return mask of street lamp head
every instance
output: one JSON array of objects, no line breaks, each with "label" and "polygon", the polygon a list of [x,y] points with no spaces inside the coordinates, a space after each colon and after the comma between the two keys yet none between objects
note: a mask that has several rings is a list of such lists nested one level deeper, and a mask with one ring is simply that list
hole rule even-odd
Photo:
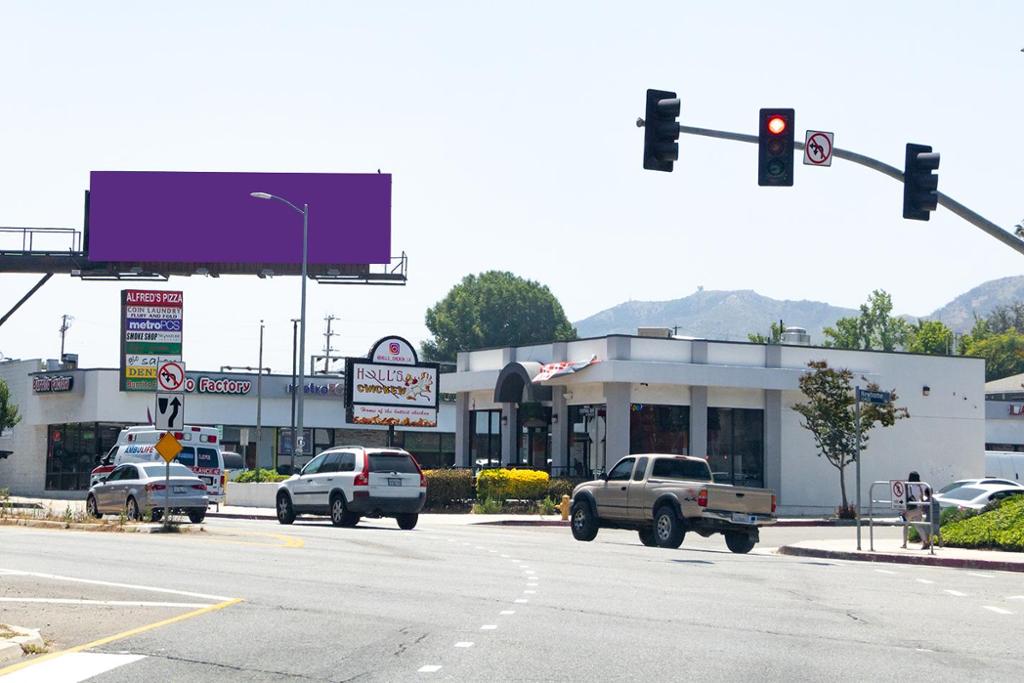
[{"label": "street lamp head", "polygon": [[259,199],[272,199],[272,195],[270,193],[262,192],[251,192],[250,195],[251,197]]}]

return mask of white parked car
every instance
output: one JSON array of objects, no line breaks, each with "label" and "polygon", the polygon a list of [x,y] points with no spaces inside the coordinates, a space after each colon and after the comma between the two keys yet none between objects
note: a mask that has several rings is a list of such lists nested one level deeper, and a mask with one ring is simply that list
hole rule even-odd
[{"label": "white parked car", "polygon": [[968,508],[976,510],[980,510],[990,503],[1015,495],[1024,495],[1024,488],[1018,485],[990,484],[975,484],[955,488],[944,493],[938,493],[934,495],[934,499],[939,502],[941,507],[951,507]]},{"label": "white parked car", "polygon": [[308,462],[299,473],[280,483],[276,497],[277,519],[282,524],[291,524],[298,514],[329,515],[334,526],[355,526],[362,517],[395,517],[400,528],[408,530],[415,527],[426,499],[426,479],[414,457],[404,450],[389,448],[366,448],[359,446],[343,446],[324,451]]},{"label": "white parked car", "polygon": [[957,488],[965,486],[987,485],[991,484],[996,485],[1015,486],[1024,488],[1024,485],[1012,480],[999,478],[988,477],[988,478],[958,480],[950,483],[940,489],[936,494],[943,495]]}]

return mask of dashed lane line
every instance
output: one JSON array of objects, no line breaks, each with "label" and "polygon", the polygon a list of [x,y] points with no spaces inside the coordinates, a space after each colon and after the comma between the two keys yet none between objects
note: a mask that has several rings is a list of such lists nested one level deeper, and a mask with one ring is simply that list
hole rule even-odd
[{"label": "dashed lane line", "polygon": [[435,673],[441,670],[442,666],[440,665],[425,665],[420,667],[417,671],[419,673]]},{"label": "dashed lane line", "polygon": [[995,578],[994,575],[974,572],[967,572],[968,575],[980,578],[987,578],[985,579]]},{"label": "dashed lane line", "polygon": [[967,594],[956,590],[948,589],[944,589],[944,592],[950,595],[957,597],[967,597]]},{"label": "dashed lane line", "polygon": [[985,605],[983,608],[998,614],[1005,615],[1011,615],[1015,614],[1011,611],[998,607]]},{"label": "dashed lane line", "polygon": [[455,643],[454,647],[459,648],[468,648],[473,647],[474,643],[469,641],[460,641]]},{"label": "dashed lane line", "polygon": [[485,624],[480,627],[480,630],[495,630],[499,627],[495,624]]},{"label": "dashed lane line", "polygon": [[515,614],[515,610],[502,610],[499,614],[502,616],[506,616],[513,615]]},{"label": "dashed lane line", "polygon": [[917,578],[916,581],[923,584],[934,584],[935,582],[931,580],[921,578]]}]

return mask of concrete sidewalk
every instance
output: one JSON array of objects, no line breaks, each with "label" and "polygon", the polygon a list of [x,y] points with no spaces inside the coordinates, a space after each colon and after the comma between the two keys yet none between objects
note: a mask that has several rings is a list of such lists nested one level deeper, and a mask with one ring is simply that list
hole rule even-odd
[{"label": "concrete sidewalk", "polygon": [[944,547],[936,547],[934,556],[927,550],[922,550],[919,543],[908,543],[908,548],[902,549],[900,539],[874,539],[874,551],[869,550],[870,545],[867,533],[862,536],[862,550],[856,550],[856,538],[797,542],[777,548],[779,554],[821,558],[886,563],[907,564],[1005,571],[1024,572],[1024,553]]}]

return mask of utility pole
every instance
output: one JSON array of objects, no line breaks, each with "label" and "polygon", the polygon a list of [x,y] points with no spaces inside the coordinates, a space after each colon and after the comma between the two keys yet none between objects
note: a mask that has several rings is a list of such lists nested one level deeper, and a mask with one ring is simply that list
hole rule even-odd
[{"label": "utility pole", "polygon": [[325,374],[329,372],[332,358],[331,353],[337,350],[331,346],[331,338],[340,334],[331,331],[332,322],[338,318],[332,314],[324,317],[327,325],[326,331],[324,334],[325,338],[324,357],[324,367],[323,371]]},{"label": "utility pole", "polygon": [[59,330],[61,338],[60,359],[63,362],[65,347],[65,334],[70,327],[70,323],[74,320],[74,317],[68,314],[62,314],[62,324]]}]

